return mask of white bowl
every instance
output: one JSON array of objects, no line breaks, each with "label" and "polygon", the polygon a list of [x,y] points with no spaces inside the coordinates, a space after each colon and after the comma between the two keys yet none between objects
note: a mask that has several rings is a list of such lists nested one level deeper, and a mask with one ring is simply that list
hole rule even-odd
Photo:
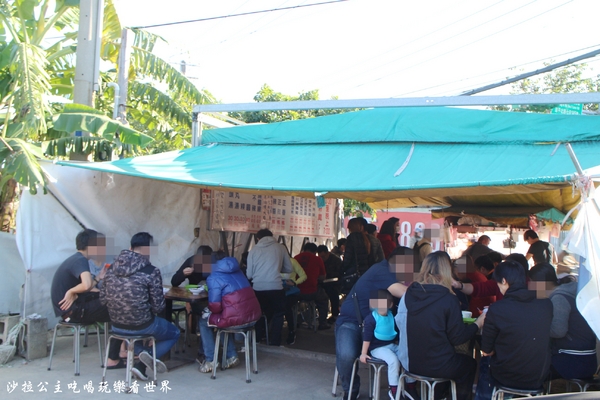
[{"label": "white bowl", "polygon": [[471,318],[472,316],[472,312],[468,311],[462,311],[462,317],[465,318]]},{"label": "white bowl", "polygon": [[190,288],[189,290],[193,295],[197,295],[201,293],[202,291],[202,289],[200,288]]}]

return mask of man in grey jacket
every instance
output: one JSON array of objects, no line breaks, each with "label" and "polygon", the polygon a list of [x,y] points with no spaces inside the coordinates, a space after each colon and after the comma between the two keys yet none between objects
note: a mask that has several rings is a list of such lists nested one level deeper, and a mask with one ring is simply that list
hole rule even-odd
[{"label": "man in grey jacket", "polygon": [[[264,315],[271,323],[271,334],[269,338],[270,345],[281,346],[281,333],[283,325],[283,319],[285,312],[285,293],[282,282],[281,273],[292,273],[292,264],[285,248],[273,238],[273,233],[267,229],[260,229],[255,236],[260,240],[249,253],[247,267],[247,277],[251,282]],[[264,334],[263,324],[257,324],[257,335],[260,339]]]}]

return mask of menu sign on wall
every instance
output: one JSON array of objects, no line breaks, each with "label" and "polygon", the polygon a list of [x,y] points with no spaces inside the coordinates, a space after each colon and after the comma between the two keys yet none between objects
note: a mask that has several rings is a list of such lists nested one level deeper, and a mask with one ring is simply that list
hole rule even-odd
[{"label": "menu sign on wall", "polygon": [[269,196],[254,194],[248,194],[229,191],[213,191],[213,199],[211,211],[211,229],[216,230],[254,233],[263,228],[269,229],[276,235],[285,235],[319,237],[325,237],[329,238],[334,234],[333,227],[336,199],[326,199],[325,207],[318,208],[315,199],[310,199],[293,196]]}]

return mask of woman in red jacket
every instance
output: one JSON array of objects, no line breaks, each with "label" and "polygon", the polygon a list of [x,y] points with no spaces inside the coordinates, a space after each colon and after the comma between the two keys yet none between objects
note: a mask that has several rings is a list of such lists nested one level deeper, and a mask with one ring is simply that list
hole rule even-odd
[{"label": "woman in red jacket", "polygon": [[397,247],[394,239],[395,233],[395,226],[392,220],[387,220],[383,222],[383,223],[377,237],[380,241],[382,245],[383,250],[386,260],[393,250]]}]

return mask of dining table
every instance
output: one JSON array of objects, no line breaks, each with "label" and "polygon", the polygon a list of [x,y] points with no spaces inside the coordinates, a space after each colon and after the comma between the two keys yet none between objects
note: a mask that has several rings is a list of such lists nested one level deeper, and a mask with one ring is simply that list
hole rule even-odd
[{"label": "dining table", "polygon": [[[165,310],[165,319],[170,322],[173,322],[173,302],[176,301],[185,302],[190,304],[199,302],[206,301],[208,297],[208,292],[202,290],[199,294],[194,294],[184,287],[170,287],[164,286]],[[166,363],[168,369],[172,370],[182,366],[195,362],[195,355],[187,356],[183,352],[172,356],[170,352],[166,353],[161,359]]]},{"label": "dining table", "polygon": [[165,317],[167,321],[172,322],[172,318],[173,302],[178,301],[190,303],[194,303],[199,302],[208,298],[208,291],[202,291],[198,294],[194,294],[185,288],[179,287],[165,287],[165,289],[169,289],[164,293],[165,301]]}]

